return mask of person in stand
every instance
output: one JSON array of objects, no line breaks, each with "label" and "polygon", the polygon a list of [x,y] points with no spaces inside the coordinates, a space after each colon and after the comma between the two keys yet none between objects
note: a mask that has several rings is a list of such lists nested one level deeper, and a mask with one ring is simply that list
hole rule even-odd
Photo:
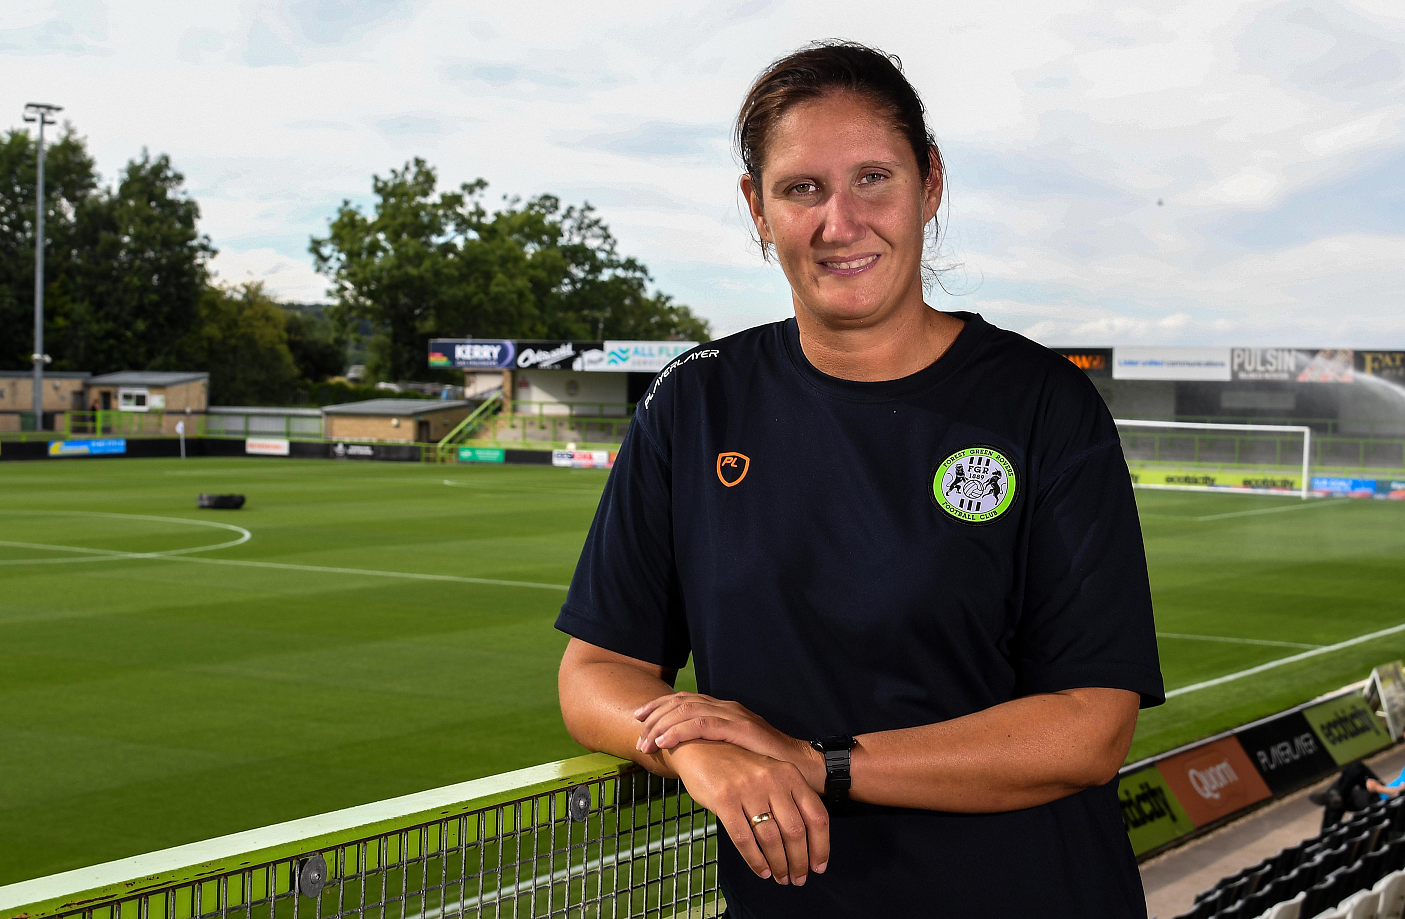
[{"label": "person in stand", "polygon": [[1309,794],[1309,800],[1313,803],[1324,807],[1322,829],[1327,829],[1339,823],[1345,813],[1364,810],[1376,802],[1396,796],[1405,791],[1405,773],[1388,785],[1382,782],[1373,770],[1362,761],[1348,764],[1334,782],[1324,790]]},{"label": "person in stand", "polygon": [[[741,189],[766,256],[777,259],[791,288],[794,317],[702,345],[664,368],[640,401],[592,524],[556,627],[571,635],[558,672],[562,718],[574,739],[679,780],[718,820],[719,882],[736,919],[881,915],[1129,919],[1146,915],[1138,872],[1120,813],[1116,782],[1141,706],[1163,702],[1146,563],[1130,478],[1112,417],[1086,376],[1069,361],[970,312],[942,312],[924,301],[924,246],[943,194],[945,174],[919,98],[893,58],[862,45],[823,42],[777,60],[752,85],[737,120]],[[991,510],[961,508],[941,488],[947,471],[978,456],[1003,470],[1005,498]],[[724,480],[718,458],[730,453],[748,456],[746,478]],[[700,693],[675,691],[675,679],[692,654]]]}]

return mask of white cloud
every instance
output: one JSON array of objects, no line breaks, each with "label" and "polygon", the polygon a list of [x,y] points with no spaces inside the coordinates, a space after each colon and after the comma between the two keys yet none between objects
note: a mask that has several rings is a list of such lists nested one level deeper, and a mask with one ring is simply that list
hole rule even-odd
[{"label": "white cloud", "polygon": [[[444,0],[367,5],[338,0],[254,0],[207,5],[158,0],[14,0],[0,26],[0,112],[40,98],[63,104],[109,178],[144,147],[170,154],[202,206],[202,228],[222,251],[214,265],[228,281],[258,278],[289,299],[319,299],[324,289],[306,251],[343,199],[367,202],[371,178],[420,155],[436,165],[445,186],[487,177],[491,195],[553,193],[568,203],[591,199],[629,252],[651,266],[661,288],[698,309],[724,333],[786,314],[790,300],[778,270],[760,262],[739,212],[728,135],[735,108],[758,69],[782,52],[837,31],[897,53],[923,96],[952,167],[948,256],[964,265],[966,294],[941,304],[982,310],[1030,334],[1061,343],[1136,342],[1405,345],[1401,303],[1405,215],[1379,206],[1385,190],[1359,178],[1373,164],[1405,161],[1405,18],[1393,0],[1187,2],[1138,10],[1108,2],[987,4],[879,2],[860,17],[838,0],[786,0],[690,6],[637,2],[483,5]],[[1319,192],[1345,202],[1331,226],[1303,199]]]}]

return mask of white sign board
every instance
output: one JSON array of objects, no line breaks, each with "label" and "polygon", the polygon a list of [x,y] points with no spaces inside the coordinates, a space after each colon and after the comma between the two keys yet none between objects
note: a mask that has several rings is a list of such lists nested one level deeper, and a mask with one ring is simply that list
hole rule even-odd
[{"label": "white sign board", "polygon": [[290,456],[290,441],[286,439],[268,438],[252,439],[246,439],[246,454],[255,455]]},{"label": "white sign board", "polygon": [[1231,349],[1224,348],[1116,347],[1113,351],[1113,378],[1127,380],[1222,381],[1231,381]]},{"label": "white sign board", "polygon": [[603,351],[591,350],[584,352],[581,369],[587,371],[624,371],[658,373],[671,361],[697,346],[698,342],[640,341],[605,341]]}]

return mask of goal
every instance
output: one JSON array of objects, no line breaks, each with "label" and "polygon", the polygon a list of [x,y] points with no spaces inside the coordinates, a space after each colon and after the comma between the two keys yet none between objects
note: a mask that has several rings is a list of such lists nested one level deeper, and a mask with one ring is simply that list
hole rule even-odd
[{"label": "goal", "polygon": [[1309,465],[1311,446],[1311,428],[1304,426],[1115,419],[1134,484],[1140,487],[1222,492],[1227,491],[1298,495],[1305,499],[1311,495]]}]

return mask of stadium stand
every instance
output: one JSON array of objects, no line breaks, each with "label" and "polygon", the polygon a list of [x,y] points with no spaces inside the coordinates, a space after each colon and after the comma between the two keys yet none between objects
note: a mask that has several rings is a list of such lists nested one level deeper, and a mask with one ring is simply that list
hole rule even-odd
[{"label": "stadium stand", "polygon": [[1194,906],[1177,919],[1400,919],[1405,911],[1405,796],[1379,802],[1353,816],[1350,821],[1334,826],[1226,877],[1197,896]]}]

